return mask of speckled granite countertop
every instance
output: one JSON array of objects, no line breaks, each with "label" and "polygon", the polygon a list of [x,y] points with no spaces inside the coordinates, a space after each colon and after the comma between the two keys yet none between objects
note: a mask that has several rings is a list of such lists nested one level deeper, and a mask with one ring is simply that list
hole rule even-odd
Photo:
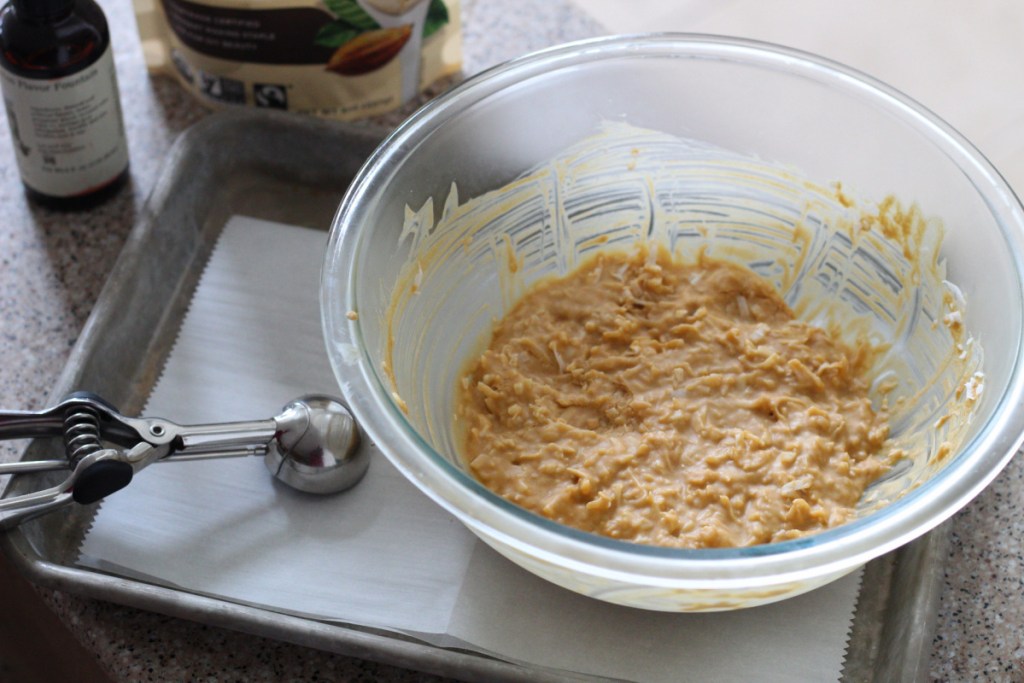
[{"label": "speckled granite countertop", "polygon": [[[175,136],[207,113],[171,81],[146,74],[129,0],[101,0],[110,22],[131,154],[131,183],[114,200],[89,212],[58,214],[30,206],[23,195],[4,122],[0,142],[0,198],[6,218],[0,225],[0,388],[5,408],[35,409],[42,407],[154,182],[164,155]],[[336,680],[419,681],[432,679],[424,674],[245,635],[50,590],[40,590],[43,599],[116,681],[178,680]],[[1024,463],[1018,457],[983,494],[956,517],[930,668],[933,680],[1024,680],[1024,648],[1020,635],[1024,620],[1024,587],[1021,576],[1024,554]],[[511,3],[463,0],[465,73],[469,74],[525,52],[565,41],[600,34],[602,28],[563,0],[520,0],[510,12]],[[16,459],[21,443],[0,443],[0,462]]]}]

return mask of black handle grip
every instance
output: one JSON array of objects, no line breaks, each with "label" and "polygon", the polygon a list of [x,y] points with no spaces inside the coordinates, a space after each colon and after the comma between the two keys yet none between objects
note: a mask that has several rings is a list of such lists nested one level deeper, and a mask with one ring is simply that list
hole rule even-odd
[{"label": "black handle grip", "polygon": [[75,482],[72,492],[72,499],[81,504],[88,504],[96,502],[110,494],[123,488],[129,484],[133,476],[133,468],[129,463],[117,460],[101,460],[94,463],[82,471]]}]

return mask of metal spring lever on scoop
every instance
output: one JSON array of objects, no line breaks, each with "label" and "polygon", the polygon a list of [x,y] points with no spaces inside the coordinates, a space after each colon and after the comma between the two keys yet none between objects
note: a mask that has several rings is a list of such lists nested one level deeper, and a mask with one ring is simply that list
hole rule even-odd
[{"label": "metal spring lever on scoop", "polygon": [[42,411],[0,411],[0,439],[63,437],[65,459],[0,464],[0,475],[70,469],[70,475],[57,486],[29,494],[0,499],[0,529],[12,528],[24,520],[71,503],[91,504],[129,484],[135,472],[155,462],[261,455],[273,476],[297,490],[322,494],[340,492],[356,484],[365,473],[369,463],[366,451],[359,449],[359,430],[348,408],[335,398],[318,395],[303,396],[287,404],[277,417],[260,421],[183,426],[160,418],[131,418],[121,415],[113,406],[95,395],[82,392],[72,394],[53,407]]}]

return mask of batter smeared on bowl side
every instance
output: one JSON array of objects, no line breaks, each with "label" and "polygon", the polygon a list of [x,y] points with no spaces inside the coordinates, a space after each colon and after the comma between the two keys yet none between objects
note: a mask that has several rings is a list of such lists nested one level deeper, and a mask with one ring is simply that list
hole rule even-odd
[{"label": "batter smeared on bowl side", "polygon": [[866,486],[886,470],[894,456],[882,450],[889,431],[884,413],[874,412],[868,397],[868,349],[846,347],[823,330],[798,321],[770,284],[744,268],[704,258],[696,265],[679,265],[664,251],[639,250],[634,254],[600,254],[563,279],[549,280],[532,289],[495,328],[490,346],[465,374],[455,412],[465,426],[465,457],[475,477],[506,499],[549,518],[586,531],[640,543],[689,548],[745,546],[791,539],[847,521]]}]

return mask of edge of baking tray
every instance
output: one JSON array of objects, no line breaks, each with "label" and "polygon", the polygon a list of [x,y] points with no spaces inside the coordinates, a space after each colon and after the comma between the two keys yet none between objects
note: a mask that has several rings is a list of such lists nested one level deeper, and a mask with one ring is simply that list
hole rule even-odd
[{"label": "edge of baking tray", "polygon": [[[80,387],[99,393],[129,414],[140,411],[168,354],[208,253],[236,202],[255,209],[255,216],[327,229],[335,207],[360,166],[387,133],[383,129],[324,121],[282,113],[242,110],[212,114],[183,133],[170,149],[161,172],[51,395],[52,401]],[[392,634],[290,615],[73,566],[76,551],[95,510],[80,505],[46,515],[0,535],[0,548],[24,576],[41,586],[346,655],[458,678],[497,681],[579,680],[574,674],[529,668],[474,653],[440,648]],[[845,683],[858,681],[923,680],[926,674],[949,532],[947,524],[896,552],[866,565],[842,678]],[[45,478],[20,477],[7,485],[4,496],[37,489]],[[47,445],[33,441],[22,458],[45,457]]]},{"label": "edge of baking tray", "polygon": [[898,550],[868,563],[864,570],[845,660],[840,679],[841,683],[888,683],[894,681],[909,682],[930,680],[929,666],[940,598],[944,582],[944,565],[949,552],[952,521],[947,521],[929,533]]}]

